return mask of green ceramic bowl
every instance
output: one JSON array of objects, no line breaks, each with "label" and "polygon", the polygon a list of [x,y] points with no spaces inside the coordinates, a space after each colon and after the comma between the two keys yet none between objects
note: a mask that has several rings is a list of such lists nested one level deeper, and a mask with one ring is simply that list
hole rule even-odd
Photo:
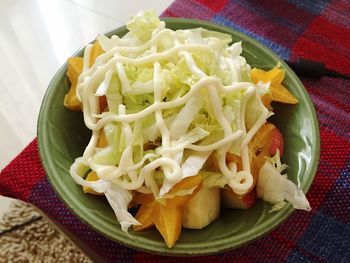
[{"label": "green ceramic bowl", "polygon": [[[49,180],[58,194],[70,209],[81,219],[97,231],[120,244],[139,250],[160,254],[185,256],[211,254],[218,253],[241,246],[261,237],[282,223],[294,211],[290,205],[276,213],[268,213],[272,206],[260,200],[253,208],[246,211],[230,210],[223,209],[219,219],[201,230],[192,230],[184,229],[176,245],[171,249],[167,248],[160,234],[155,230],[151,230],[140,233],[135,233],[131,230],[128,235],[122,231],[112,211],[104,197],[100,197],[83,194],[81,187],[74,182],[69,173],[70,166],[76,157],[81,156],[91,134],[84,124],[82,113],[69,111],[63,105],[63,100],[68,88],[68,81],[66,75],[67,68],[65,63],[58,71],[50,83],[42,103],[38,124],[38,135],[40,155]],[[307,192],[313,180],[316,170],[319,157],[319,128],[314,108],[310,99],[301,82],[288,66],[275,54],[270,50],[251,38],[231,29],[206,22],[186,19],[165,19],[167,26],[172,29],[182,29],[200,27],[231,34],[234,41],[243,41],[243,55],[251,65],[272,68],[279,60],[286,71],[286,77],[284,83],[301,102],[297,105],[274,105],[276,113],[272,120],[281,130],[285,138],[285,153],[282,160],[289,165],[288,174],[291,179]],[[121,36],[126,33],[126,27],[121,27],[109,33]],[[74,55],[82,55],[81,49]]]}]

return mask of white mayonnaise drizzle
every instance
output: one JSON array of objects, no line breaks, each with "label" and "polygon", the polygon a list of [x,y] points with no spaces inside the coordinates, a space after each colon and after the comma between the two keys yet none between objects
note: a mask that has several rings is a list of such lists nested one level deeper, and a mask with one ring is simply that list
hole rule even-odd
[{"label": "white mayonnaise drizzle", "polygon": [[[243,166],[243,172],[237,173],[235,167],[230,165],[233,169],[232,171],[226,164],[226,154],[230,147],[230,143],[229,145],[223,146],[217,150],[217,154],[218,164],[221,172],[230,180],[229,185],[236,194],[243,194],[247,192],[253,183],[253,178],[250,172],[249,158],[247,145],[242,145],[241,155]],[[230,124],[225,117],[220,102],[220,98],[217,89],[214,85],[210,85],[208,89],[209,95],[211,100],[213,111],[217,121],[223,128],[225,136],[226,137],[232,134],[232,129]],[[189,52],[183,51],[179,54],[184,56],[186,63],[192,74],[200,78],[204,78],[208,76],[197,67],[192,57]],[[242,104],[245,109],[248,100],[251,95],[251,90],[255,91],[254,86],[250,86],[247,91]],[[243,128],[242,131],[242,136],[244,137],[246,132],[245,127],[244,114],[242,114],[241,119]]]},{"label": "white mayonnaise drizzle", "polygon": [[[91,53],[93,45],[91,44],[89,44],[85,47],[84,52],[83,63],[83,67],[82,72],[86,72],[89,68],[90,67],[90,63]],[[81,86],[80,88],[78,84],[76,91],[76,96],[79,101],[82,102],[81,95],[80,97],[81,90]],[[87,75],[84,79],[84,81],[87,81],[89,77]],[[79,85],[79,80],[78,83]]]},{"label": "white mayonnaise drizzle", "polygon": [[[83,105],[84,122],[92,132],[92,136],[82,158],[78,158],[71,168],[71,174],[79,185],[93,186],[78,176],[77,169],[82,165],[88,166],[95,171],[100,179],[114,183],[127,190],[139,190],[145,192],[152,191],[154,195],[164,194],[173,185],[181,180],[184,175],[181,168],[185,161],[190,162],[190,156],[186,161],[182,160],[183,153],[186,148],[196,152],[205,158],[197,162],[201,163],[207,159],[211,152],[215,151],[221,173],[229,179],[229,185],[236,194],[245,194],[252,185],[253,180],[250,170],[248,147],[249,142],[268,117],[268,112],[266,108],[253,126],[247,131],[245,121],[246,108],[249,98],[257,92],[254,84],[246,82],[235,82],[240,79],[234,59],[225,56],[224,60],[231,72],[233,81],[230,85],[223,86],[218,78],[206,75],[196,64],[190,52],[200,51],[209,53],[214,52],[218,45],[212,38],[210,45],[204,44],[182,43],[174,31],[164,28],[163,23],[149,41],[136,47],[120,46],[122,39],[116,38],[109,39],[102,37],[98,38],[104,43],[100,44],[106,52],[98,57],[91,68],[89,64],[92,45],[85,47],[83,66],[83,73],[79,76],[77,88],[77,96]],[[122,95],[131,94],[136,94],[131,85],[123,66],[142,66],[146,64],[153,65],[153,79],[147,92],[153,92],[154,100],[153,104],[136,113],[127,113],[126,105],[120,104],[115,112],[100,113],[98,96],[102,96],[107,93],[113,73],[120,79]],[[202,101],[195,98],[202,96],[201,90],[205,90],[210,101],[213,114],[217,122],[222,128],[224,132],[224,138],[208,145],[200,145],[192,143],[174,143],[180,136],[186,133],[191,123],[179,124],[184,113],[179,112],[173,120],[177,125],[167,125],[163,115],[164,110],[185,105],[182,112],[186,112],[186,105],[198,104],[192,113],[194,117],[202,106]],[[162,62],[176,56],[183,57],[189,70],[198,80],[185,95],[170,101],[162,101],[161,78]],[[120,123],[125,146],[120,159],[118,166],[96,164],[92,159],[96,151],[96,145],[102,128],[109,122]],[[162,144],[156,149],[155,154],[146,154],[138,162],[134,163],[132,123],[147,117],[153,113],[155,117],[156,124]],[[225,115],[221,102],[222,97],[237,92],[242,92],[239,127],[234,130]],[[226,164],[226,154],[234,141],[241,141],[241,154],[243,171],[237,172],[237,167],[235,163]],[[171,37],[176,45],[166,50],[157,52],[159,42],[163,36]],[[155,171],[160,169],[164,172],[164,180],[168,185],[168,189],[160,189],[154,178]],[[191,172],[184,172],[190,176]]]},{"label": "white mayonnaise drizzle", "polygon": [[90,67],[90,63],[91,53],[93,45],[92,44],[88,44],[85,49],[84,51],[83,66],[83,72],[86,72]]}]

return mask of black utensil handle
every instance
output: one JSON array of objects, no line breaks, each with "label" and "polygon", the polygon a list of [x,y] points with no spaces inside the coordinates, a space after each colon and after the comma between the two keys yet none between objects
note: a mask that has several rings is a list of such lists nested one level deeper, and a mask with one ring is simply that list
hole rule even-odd
[{"label": "black utensil handle", "polygon": [[337,78],[350,79],[350,76],[341,73],[333,70],[328,69],[323,63],[304,59],[300,58],[296,62],[286,61],[286,62],[293,70],[298,76],[302,77],[318,79],[322,78],[324,76],[332,77]]}]

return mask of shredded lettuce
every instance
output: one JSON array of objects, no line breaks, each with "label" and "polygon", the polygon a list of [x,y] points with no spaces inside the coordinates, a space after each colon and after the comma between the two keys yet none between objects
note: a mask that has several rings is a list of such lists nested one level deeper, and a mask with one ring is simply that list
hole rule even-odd
[{"label": "shredded lettuce", "polygon": [[203,170],[199,172],[199,175],[202,177],[203,185],[208,188],[215,187],[217,187],[222,188],[229,183],[229,180],[220,173],[208,171],[206,171]]},{"label": "shredded lettuce", "polygon": [[107,103],[108,105],[109,111],[113,113],[117,113],[119,105],[124,101],[122,101],[121,88],[121,84],[117,75],[113,75],[110,81],[108,88],[106,92]]},{"label": "shredded lettuce", "polygon": [[161,198],[158,199],[162,199],[173,198],[177,196],[184,196],[192,194],[198,186],[188,189],[184,189],[180,190],[175,193],[168,193],[164,194]]},{"label": "shredded lettuce", "polygon": [[260,170],[257,183],[257,196],[267,202],[275,205],[273,209],[275,211],[279,209],[283,208],[283,201],[285,200],[292,204],[295,209],[300,209],[310,211],[311,207],[302,190],[298,187],[291,181],[284,176],[279,173],[278,169],[270,161],[266,161],[262,168]]},{"label": "shredded lettuce", "polygon": [[132,17],[131,21],[126,25],[128,30],[129,30],[130,34],[142,42],[144,42],[148,41],[151,37],[153,32],[161,26],[161,23],[155,12],[151,10],[146,10],[148,11],[141,12],[136,15],[137,16]]},{"label": "shredded lettuce", "polygon": [[104,193],[116,216],[120,224],[123,231],[127,232],[129,227],[132,225],[140,225],[140,224],[128,211],[128,205],[131,201],[132,200],[132,196],[130,192],[115,184],[109,182]]},{"label": "shredded lettuce", "polygon": [[230,44],[232,41],[232,37],[231,35],[216,31],[212,31],[201,28],[201,36],[204,38],[217,39],[221,41],[217,41],[224,47],[226,45]]},{"label": "shredded lettuce", "polygon": [[129,227],[132,225],[137,225],[141,224],[128,212],[128,205],[132,199],[132,194],[127,190],[122,187],[111,182],[105,180],[89,181],[84,180],[83,177],[89,169],[89,168],[81,157],[78,157],[72,165],[70,169],[70,173],[73,178],[78,184],[92,188],[95,191],[99,193],[104,193],[116,216],[120,224],[123,231],[127,232]]},{"label": "shredded lettuce", "polygon": [[270,158],[267,159],[271,162],[271,163],[276,169],[280,174],[285,171],[288,166],[286,164],[282,164],[281,160],[280,155],[279,149],[277,149],[276,154]]},{"label": "shredded lettuce", "polygon": [[195,152],[188,157],[182,164],[181,166],[183,177],[184,178],[196,175],[199,173],[205,163],[212,152],[208,151],[209,152]]},{"label": "shredded lettuce", "polygon": [[187,132],[188,129],[194,118],[202,107],[202,102],[200,98],[193,97],[195,98],[190,99],[180,111],[172,122],[170,126],[169,133],[170,131],[170,136],[172,139],[176,139]]},{"label": "shredded lettuce", "polygon": [[174,147],[177,144],[183,144],[181,143],[191,144],[199,141],[203,139],[209,135],[209,132],[201,128],[197,127],[191,130],[187,133],[181,136],[178,140],[173,143]]},{"label": "shredded lettuce", "polygon": [[245,115],[246,125],[248,129],[252,128],[254,124],[258,121],[258,119],[268,111],[264,105],[263,104],[258,93],[255,91],[254,93],[249,99],[246,106],[246,113]]},{"label": "shredded lettuce", "polygon": [[198,174],[204,165],[209,156],[210,156],[211,152],[193,152],[192,154],[188,156],[182,164],[181,167],[182,172],[182,176],[180,180],[170,181],[166,179],[164,181],[162,186],[160,190],[160,196],[162,196],[168,192],[176,183],[187,177],[194,176]]}]

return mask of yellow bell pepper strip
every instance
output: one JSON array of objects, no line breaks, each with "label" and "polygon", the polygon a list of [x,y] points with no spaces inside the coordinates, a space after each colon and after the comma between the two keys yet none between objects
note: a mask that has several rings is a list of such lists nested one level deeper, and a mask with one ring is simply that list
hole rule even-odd
[{"label": "yellow bell pepper strip", "polygon": [[288,89],[281,84],[284,79],[285,75],[285,70],[281,69],[279,65],[276,65],[272,70],[266,71],[260,69],[254,68],[251,71],[251,77],[252,81],[256,84],[260,81],[264,83],[270,82],[270,94],[265,94],[262,98],[262,102],[266,107],[271,109],[270,106],[271,101],[280,102],[290,104],[298,104],[298,99],[288,91]]},{"label": "yellow bell pepper strip", "polygon": [[141,205],[135,217],[141,224],[133,227],[134,231],[141,231],[149,228],[155,226],[163,237],[168,247],[170,248],[174,246],[180,235],[182,226],[183,209],[181,208],[200,190],[202,178],[198,175],[183,179],[183,180],[175,185],[169,192],[170,195],[177,193],[178,191],[192,189],[196,187],[192,194],[181,196],[177,196],[170,198],[166,198],[159,200],[154,199],[153,194],[148,194],[136,193],[132,201]]}]

